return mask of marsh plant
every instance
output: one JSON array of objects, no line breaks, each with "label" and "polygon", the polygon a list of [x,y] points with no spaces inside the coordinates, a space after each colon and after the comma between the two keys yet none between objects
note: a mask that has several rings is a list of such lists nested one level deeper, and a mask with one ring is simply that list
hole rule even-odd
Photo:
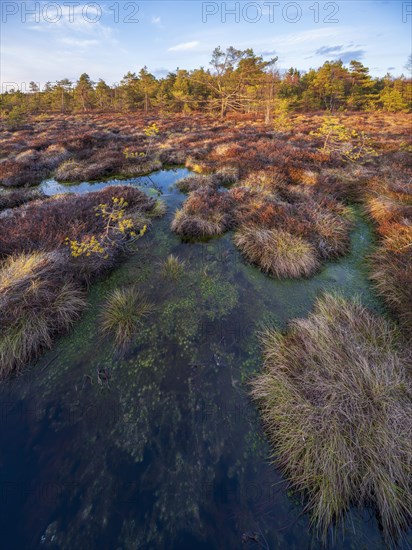
[{"label": "marsh plant", "polygon": [[147,318],[153,310],[153,306],[141,292],[137,287],[133,287],[118,288],[112,291],[107,297],[101,313],[101,328],[104,335],[110,335],[114,337],[116,347],[123,349],[128,345],[136,334],[139,328],[143,326]]},{"label": "marsh plant", "polygon": [[165,202],[163,200],[157,199],[153,206],[152,210],[148,213],[148,217],[151,218],[160,218],[164,216],[166,214],[167,210],[167,206]]},{"label": "marsh plant", "polygon": [[224,193],[214,189],[206,187],[202,187],[195,191],[191,192],[180,210],[177,210],[171,225],[171,229],[183,237],[192,237],[196,238],[209,237],[220,235],[229,229],[233,227],[233,199],[228,193]]},{"label": "marsh plant", "polygon": [[314,274],[320,266],[315,247],[310,243],[301,238],[282,230],[261,228],[253,226],[243,226],[235,233],[234,240],[235,244],[241,251],[248,261],[259,266],[262,271],[277,278],[291,278],[308,277]]},{"label": "marsh plant", "polygon": [[341,519],[351,505],[372,505],[377,512],[384,534],[388,540],[399,535],[411,520],[412,502],[412,389],[410,377],[410,351],[400,338],[397,328],[385,319],[367,310],[358,301],[347,301],[338,295],[325,295],[316,302],[314,312],[306,319],[292,320],[286,335],[271,327],[261,334],[265,363],[264,370],[252,383],[252,394],[259,404],[266,430],[274,449],[274,457],[295,490],[303,492],[314,523],[324,537],[332,523]]},{"label": "marsh plant", "polygon": [[40,352],[52,346],[53,338],[56,334],[66,331],[79,317],[86,305],[85,292],[73,282],[63,280],[61,275],[62,263],[58,253],[35,252],[8,257],[0,271],[0,379],[16,371],[25,363],[36,358]]},{"label": "marsh plant", "polygon": [[323,144],[322,151],[330,155],[335,155],[345,160],[352,162],[361,161],[377,155],[370,138],[362,131],[358,132],[357,130],[348,128],[339,122],[339,117],[325,116],[322,124],[317,131],[311,132],[312,136],[323,138]]},{"label": "marsh plant", "polygon": [[163,263],[162,268],[162,272],[165,277],[172,280],[176,280],[182,277],[184,273],[186,265],[184,261],[180,260],[179,258],[172,254],[171,253]]}]

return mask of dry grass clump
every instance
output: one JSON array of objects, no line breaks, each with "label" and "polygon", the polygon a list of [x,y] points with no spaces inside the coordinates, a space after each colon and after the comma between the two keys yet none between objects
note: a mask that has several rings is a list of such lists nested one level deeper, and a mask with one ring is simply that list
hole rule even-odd
[{"label": "dry grass clump", "polygon": [[237,182],[239,178],[239,169],[235,166],[224,166],[213,173],[213,179],[217,186],[228,186],[233,184]]},{"label": "dry grass clump", "polygon": [[283,231],[312,244],[315,248],[318,257],[324,260],[333,259],[348,252],[350,245],[350,231],[352,223],[349,209],[331,197],[317,193],[307,192],[299,186],[287,185],[279,182],[277,173],[274,180],[272,174],[257,173],[254,177],[250,176],[247,181],[247,186],[238,186],[231,189],[230,193],[235,202],[236,225],[241,228],[245,226],[257,227],[262,229]]},{"label": "dry grass clump", "polygon": [[150,211],[146,214],[149,218],[160,218],[164,216],[166,214],[167,210],[167,205],[163,200],[159,199],[157,199]]},{"label": "dry grass clump", "polygon": [[215,172],[208,174],[194,174],[181,179],[175,185],[181,192],[186,193],[196,191],[202,188],[207,188],[211,190],[216,189],[221,186],[229,186],[237,182],[238,178],[238,171],[236,167],[223,167]]},{"label": "dry grass clump", "polygon": [[385,300],[391,310],[396,316],[408,333],[412,335],[412,178],[412,173],[410,167],[410,159],[396,152],[387,157],[378,176],[371,178],[368,187],[368,195],[366,199],[366,209],[371,219],[375,223],[380,241],[378,249],[371,259],[371,278],[375,285],[378,292]]},{"label": "dry grass clump", "polygon": [[211,237],[220,235],[225,232],[224,216],[223,214],[213,213],[207,218],[206,218],[199,214],[189,214],[183,209],[179,209],[176,213],[171,225],[172,230],[183,237],[188,238],[196,238]]},{"label": "dry grass clump", "polygon": [[176,188],[183,193],[189,193],[200,189],[205,187],[208,188],[213,188],[217,187],[216,183],[212,175],[207,175],[195,174],[183,178],[179,180],[175,183]]},{"label": "dry grass clump", "polygon": [[143,160],[136,159],[123,163],[118,172],[123,176],[136,177],[156,171],[161,169],[163,165],[161,161],[157,158],[152,158],[143,158]]},{"label": "dry grass clump", "polygon": [[182,209],[177,211],[171,225],[172,230],[184,237],[189,238],[209,237],[219,235],[232,228],[234,223],[233,204],[233,198],[227,193],[208,188],[202,188],[194,192],[190,193],[188,198],[183,205]]},{"label": "dry grass clump", "polygon": [[391,309],[397,316],[405,329],[412,335],[412,225],[402,225],[398,224],[388,231],[380,246],[371,258],[371,264],[372,268],[371,279],[375,284],[378,292],[385,300]]},{"label": "dry grass clump", "polygon": [[272,229],[264,229],[254,226],[244,226],[235,232],[234,239],[235,245],[239,248],[248,261],[259,266],[262,271],[278,278],[291,278],[308,277],[314,274],[319,268],[320,264],[317,256],[315,247],[310,243],[302,239],[282,230]]},{"label": "dry grass clump", "polygon": [[159,151],[159,159],[163,165],[168,166],[177,166],[185,164],[187,152],[184,150],[180,150],[176,148],[170,147],[165,147]]},{"label": "dry grass clump", "polygon": [[351,222],[348,216],[334,214],[326,210],[318,209],[314,216],[313,232],[312,241],[316,248],[320,256],[324,259],[329,259],[336,258],[347,253],[350,247],[350,240],[349,231],[351,226]]},{"label": "dry grass clump", "polygon": [[352,169],[346,167],[338,169],[328,169],[321,172],[314,186],[315,190],[332,196],[336,199],[343,202],[348,203],[358,202],[362,199],[366,185],[366,178],[360,168],[356,169]]},{"label": "dry grass clump", "polygon": [[153,306],[136,287],[117,288],[109,294],[103,307],[101,315],[101,326],[103,334],[114,336],[116,347],[123,348],[127,346],[135,335],[139,327],[143,325],[145,320],[153,310]]},{"label": "dry grass clump", "polygon": [[63,182],[72,182],[91,181],[109,177],[114,175],[118,170],[118,163],[113,161],[110,157],[106,157],[102,156],[102,157],[93,162],[92,159],[82,160],[73,160],[75,159],[66,160],[59,165],[54,174],[55,180]]},{"label": "dry grass clump", "polygon": [[62,276],[63,265],[61,256],[56,253],[36,252],[9,257],[0,268],[0,378],[4,378],[16,371],[24,364],[33,359],[43,350],[51,347],[53,338],[57,334],[67,330],[75,322],[86,305],[85,296],[81,288],[73,282],[64,280]]},{"label": "dry grass clump", "polygon": [[406,370],[411,362],[410,350],[404,346],[394,325],[364,308],[357,302],[349,302],[340,296],[326,295],[316,302],[314,311],[308,318],[292,321],[286,334],[268,328],[262,335],[265,363],[264,372],[253,381],[252,394],[259,404],[268,435],[274,448],[274,458],[294,488],[307,496],[307,508],[311,513],[313,522],[325,538],[330,525],[341,518],[351,505],[370,505],[376,510],[386,539],[396,538],[412,519],[412,385]]}]

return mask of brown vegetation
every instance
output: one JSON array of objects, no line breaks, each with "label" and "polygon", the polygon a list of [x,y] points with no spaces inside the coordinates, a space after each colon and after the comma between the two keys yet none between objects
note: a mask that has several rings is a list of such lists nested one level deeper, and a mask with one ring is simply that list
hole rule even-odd
[{"label": "brown vegetation", "polygon": [[410,523],[412,506],[412,426],[410,421],[412,414],[412,385],[407,370],[411,360],[410,350],[403,344],[395,326],[378,316],[364,309],[359,303],[349,302],[337,296],[328,295],[317,301],[314,312],[308,318],[293,321],[285,335],[274,329],[268,329],[262,336],[266,369],[253,382],[253,396],[259,403],[268,435],[275,449],[274,458],[290,481],[293,488],[305,494],[313,522],[325,537],[330,524],[342,518],[351,504],[371,505],[376,509],[386,538],[396,537]]},{"label": "brown vegetation", "polygon": [[67,330],[79,316],[86,305],[85,292],[78,283],[63,278],[64,258],[57,252],[36,252],[29,254],[21,254],[17,256],[10,256],[4,263],[0,270],[0,378],[5,378],[31,360],[41,351],[51,347],[54,335]]},{"label": "brown vegetation", "polygon": [[[112,186],[98,192],[85,195],[64,195],[40,201],[34,201],[12,209],[0,218],[0,257],[4,259],[0,266],[0,377],[5,377],[19,370],[21,366],[35,358],[42,350],[51,347],[54,336],[68,329],[78,317],[85,306],[85,287],[96,277],[116,265],[130,235],[140,229],[146,220],[144,216],[157,215],[157,203],[138,189],[125,186]],[[111,203],[115,199],[121,199],[128,216],[127,232],[108,231],[109,225],[103,216],[97,214],[96,208],[103,204]],[[93,247],[86,247],[86,253],[74,255],[67,245],[67,241],[98,243]]]}]

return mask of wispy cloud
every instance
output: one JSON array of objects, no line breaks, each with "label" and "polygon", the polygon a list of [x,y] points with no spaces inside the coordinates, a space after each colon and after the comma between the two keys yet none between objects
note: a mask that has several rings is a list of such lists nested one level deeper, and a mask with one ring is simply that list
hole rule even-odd
[{"label": "wispy cloud", "polygon": [[340,46],[333,46],[331,47],[323,46],[317,50],[316,51],[315,53],[318,55],[324,55],[333,54],[342,51],[343,47],[343,45],[338,45]]},{"label": "wispy cloud", "polygon": [[360,60],[364,58],[366,51],[361,49],[359,50],[345,51],[338,55],[337,57],[342,60],[345,64],[350,62],[352,60]]},{"label": "wispy cloud", "polygon": [[274,50],[264,50],[259,52],[259,55],[265,57],[269,56],[273,56],[276,55],[277,52]]},{"label": "wispy cloud", "polygon": [[99,41],[94,39],[86,40],[76,39],[74,38],[64,37],[59,39],[58,38],[58,42],[68,45],[81,48],[90,47],[90,46],[99,44]]},{"label": "wispy cloud", "polygon": [[160,25],[161,23],[161,18],[156,16],[153,16],[151,20],[151,23],[155,25]]},{"label": "wispy cloud", "polygon": [[192,42],[181,43],[176,45],[169,48],[168,51],[174,52],[175,51],[182,51],[191,50],[195,48],[199,45],[199,41],[190,41]]}]

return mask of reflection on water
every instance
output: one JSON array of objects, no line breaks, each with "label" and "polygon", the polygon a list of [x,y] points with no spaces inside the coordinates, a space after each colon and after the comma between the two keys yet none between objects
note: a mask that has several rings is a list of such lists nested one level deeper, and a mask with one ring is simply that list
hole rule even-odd
[{"label": "reflection on water", "polygon": [[173,188],[174,182],[188,175],[189,171],[184,168],[177,168],[172,170],[162,170],[151,174],[133,178],[125,179],[111,179],[103,181],[74,183],[60,183],[53,179],[45,180],[39,187],[46,196],[50,196],[63,193],[79,193],[81,194],[100,190],[110,185],[130,185],[147,190],[159,195],[168,195],[177,191]]},{"label": "reflection on water", "polygon": [[[267,461],[270,451],[261,430],[257,413],[247,394],[247,380],[262,364],[254,331],[264,322],[271,321],[283,328],[289,319],[307,314],[316,296],[323,290],[342,289],[348,296],[358,292],[369,306],[378,307],[363,270],[362,262],[371,245],[371,231],[359,215],[352,239],[352,252],[346,259],[328,265],[310,281],[274,281],[244,263],[232,244],[230,235],[205,243],[184,243],[168,229],[173,212],[184,197],[175,192],[165,198],[170,206],[168,213],[139,244],[139,251],[104,281],[92,286],[88,312],[70,335],[60,339],[52,350],[20,377],[1,386],[2,421],[0,435],[2,490],[0,530],[3,548],[108,549],[166,548],[170,549],[271,548],[303,549],[319,547],[299,499],[288,493],[281,477]],[[138,284],[157,307],[124,357],[114,353],[110,340],[101,338],[97,316],[106,292],[118,285]],[[373,514],[354,511],[347,523],[356,528],[356,536],[339,532],[334,548],[384,548]],[[165,278],[160,265],[171,252],[186,263],[182,277],[175,281]],[[155,173],[152,177],[165,192],[185,171]],[[110,369],[110,384],[98,384],[97,370]]]}]

